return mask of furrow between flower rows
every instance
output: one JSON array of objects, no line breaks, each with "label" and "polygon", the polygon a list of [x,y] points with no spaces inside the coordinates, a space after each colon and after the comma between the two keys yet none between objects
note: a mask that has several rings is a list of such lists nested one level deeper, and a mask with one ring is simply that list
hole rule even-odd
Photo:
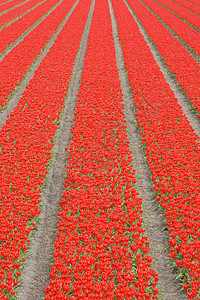
[{"label": "furrow between flower rows", "polygon": [[74,65],[77,52],[78,51],[89,10],[89,4],[86,0],[82,0],[76,7],[68,21],[57,38],[55,42],[35,73],[34,77],[30,82],[19,103],[1,131],[0,146],[1,193],[0,210],[0,221],[1,225],[0,232],[0,287],[1,299],[6,299],[15,293],[15,288],[18,284],[19,278],[21,272],[26,250],[30,241],[30,235],[35,228],[35,224],[40,213],[41,190],[47,171],[47,166],[48,162],[51,157],[51,151],[53,144],[53,138],[59,122],[59,116],[63,107]]},{"label": "furrow between flower rows", "polygon": [[[37,2],[39,1],[34,0],[33,2],[35,3],[32,3],[36,5],[32,6],[34,5],[30,5],[30,1],[27,5],[31,6],[30,7],[30,8],[18,16],[14,19],[12,19],[7,23],[3,25],[0,29],[0,31],[1,31],[6,28],[8,27],[14,23],[18,20],[19,20],[24,16],[28,14],[28,13],[32,11],[46,1]],[[4,18],[2,18],[3,24],[4,22]],[[5,17],[6,19],[7,14]],[[13,12],[14,11],[10,12],[13,13]]]},{"label": "furrow between flower rows", "polygon": [[[19,4],[19,0],[9,0],[5,1],[1,0],[0,3],[1,1],[0,6],[0,12],[2,12],[6,10],[7,10],[13,6],[14,1],[16,1],[16,6],[18,2]],[[12,3],[9,2],[13,1],[12,2]]]},{"label": "furrow between flower rows", "polygon": [[4,0],[1,0],[0,6],[3,5],[8,4],[6,3],[10,2],[14,0],[8,0],[4,2],[2,1]]},{"label": "furrow between flower rows", "polygon": [[[185,22],[189,25],[200,31],[200,17],[191,12],[190,12],[186,9],[182,7],[181,7],[170,0],[165,1],[161,0],[156,0],[156,2],[159,2],[163,7],[168,9],[176,16]],[[175,25],[176,19],[176,18],[175,18],[174,23]],[[171,13],[170,15],[170,22],[171,20]],[[168,16],[165,17],[169,18]],[[176,25],[177,27],[177,24]]]},{"label": "furrow between flower rows", "polygon": [[195,5],[200,6],[199,1],[197,0],[189,0],[187,1]]},{"label": "furrow between flower rows", "polygon": [[[133,100],[140,130],[151,172],[154,185],[154,189],[158,195],[156,199],[162,206],[169,230],[170,236],[169,244],[171,257],[176,260],[173,264],[179,272],[179,276],[183,283],[184,288],[188,291],[188,298],[192,299],[199,296],[199,284],[200,272],[199,268],[200,252],[200,232],[199,230],[200,198],[199,194],[200,190],[200,143],[199,137],[194,132],[187,119],[183,114],[182,109],[174,95],[155,61],[128,8],[122,1],[114,2],[113,0],[113,4],[118,26],[119,38],[122,46],[125,64],[133,96]],[[126,19],[128,26],[124,26]]]},{"label": "furrow between flower rows", "polygon": [[90,9],[81,42],[76,59],[67,95],[65,102],[65,106],[61,113],[59,127],[54,138],[55,143],[51,151],[51,158],[49,162],[48,174],[41,195],[43,208],[40,215],[40,221],[37,227],[37,233],[30,246],[30,251],[29,258],[26,262],[21,277],[22,283],[18,295],[19,299],[28,300],[42,299],[44,296],[44,288],[48,285],[49,281],[50,266],[52,265],[54,247],[56,236],[56,232],[58,229],[58,213],[60,209],[59,201],[62,197],[64,189],[63,184],[66,178],[67,154],[64,148],[69,147],[71,139],[71,129],[73,122],[76,101],[81,79],[81,75],[87,44],[88,35],[90,30],[91,23],[94,7],[94,0],[93,0]]},{"label": "furrow between flower rows", "polygon": [[[181,300],[186,298],[186,292],[182,291],[178,281],[174,277],[169,266],[171,260],[168,249],[166,247],[169,237],[168,231],[162,229],[166,227],[166,222],[161,210],[157,210],[157,204],[155,200],[156,195],[153,189],[153,184],[150,171],[138,126],[137,123],[137,119],[134,108],[133,101],[133,97],[128,80],[126,70],[124,66],[124,60],[121,45],[119,39],[117,25],[112,6],[110,3],[111,9],[111,13],[113,25],[113,31],[115,42],[116,54],[124,101],[124,111],[127,124],[127,133],[130,143],[130,147],[136,172],[135,171],[136,185],[136,190],[142,199],[143,218],[144,220],[146,233],[149,239],[149,250],[153,259],[152,263],[155,267],[159,277],[158,287],[160,291],[157,297],[161,296],[162,300],[177,299]],[[123,26],[128,26],[128,21],[124,20],[120,20],[123,22]],[[138,23],[138,26],[146,42],[146,40],[143,31],[141,31],[141,27]],[[199,136],[200,134],[200,127],[199,129]]]},{"label": "furrow between flower rows", "polygon": [[115,51],[109,7],[107,0],[96,0],[91,28],[89,36],[82,74],[82,80],[78,96],[73,131],[73,135],[69,150],[69,154],[64,194],[60,202],[61,208],[57,238],[55,243],[54,262],[50,276],[51,280],[45,291],[47,295],[45,299],[129,299],[135,297],[139,299],[156,299],[158,291],[156,287],[158,276],[151,267],[152,256],[148,255],[149,245],[148,238],[144,235],[145,231],[142,226],[141,198],[139,198],[134,186],[136,181],[134,177],[135,172],[132,167],[132,159],[126,132],[126,124],[123,112],[124,107],[116,63]]},{"label": "furrow between flower rows", "polygon": [[12,3],[10,2],[6,3],[3,5],[1,5],[0,10],[0,16],[18,7],[24,3],[28,1],[31,1],[29,0],[24,1],[20,0],[14,0],[16,1],[12,1]]},{"label": "furrow between flower rows", "polygon": [[22,84],[24,80],[27,73],[33,64],[40,58],[42,53],[50,44],[52,39],[57,32],[64,21],[67,13],[72,7],[75,1],[76,0],[71,0],[69,1],[63,0],[38,26],[31,31],[29,35],[8,54],[0,64],[0,71],[1,75],[0,86],[1,93],[0,100],[0,111],[5,109],[10,100]]},{"label": "furrow between flower rows", "polygon": [[14,0],[8,0],[4,2],[2,1],[4,0],[1,0],[0,6],[4,5],[12,1]]},{"label": "furrow between flower rows", "polygon": [[27,14],[13,23],[9,26],[3,29],[0,33],[0,41],[1,39],[0,48],[0,56],[2,56],[6,51],[10,47],[21,37],[27,33],[36,22],[58,3],[58,0],[44,0],[40,2],[39,2],[37,6]]},{"label": "furrow between flower rows", "polygon": [[24,15],[26,14],[33,9],[34,9],[35,5],[39,3],[32,0],[30,1],[29,1],[20,6],[4,15],[0,18],[0,30],[8,26],[14,22],[19,19]]},{"label": "furrow between flower rows", "polygon": [[3,53],[0,53],[0,62],[3,61],[6,56],[18,45],[30,34],[32,30],[34,30],[49,14],[64,0],[61,0],[58,2],[50,9],[30,27],[19,37],[12,43],[7,47]]},{"label": "furrow between flower rows", "polygon": [[200,117],[200,67],[193,57],[189,54],[187,50],[175,39],[158,19],[144,6],[137,0],[133,1],[131,0],[127,0],[128,4],[130,5],[132,10],[141,23],[145,30],[148,36],[153,43],[157,49],[172,75],[175,79],[187,97],[189,103],[191,103],[196,112]]},{"label": "furrow between flower rows", "polygon": [[198,15],[200,15],[200,5],[199,7],[186,0],[171,0],[175,3],[185,8],[194,13]]},{"label": "furrow between flower rows", "polygon": [[[200,41],[199,32],[198,32],[185,23],[172,13],[163,7],[163,6],[156,2],[151,0],[142,0],[141,3],[143,3],[159,18],[183,41],[184,42],[200,57]],[[194,18],[195,20],[195,15]]]}]

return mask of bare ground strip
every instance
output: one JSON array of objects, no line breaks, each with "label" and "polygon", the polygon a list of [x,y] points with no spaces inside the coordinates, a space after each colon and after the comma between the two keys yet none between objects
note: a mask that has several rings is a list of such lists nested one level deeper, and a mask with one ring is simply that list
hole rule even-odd
[{"label": "bare ground strip", "polygon": [[53,261],[53,253],[57,229],[58,229],[58,213],[60,209],[59,201],[62,197],[64,189],[63,184],[66,178],[67,156],[65,148],[69,146],[71,138],[71,128],[73,121],[76,101],[80,83],[85,54],[87,46],[87,41],[90,29],[94,9],[95,1],[93,0],[91,6],[88,18],[77,57],[67,96],[65,103],[65,107],[61,114],[60,125],[55,137],[55,143],[52,152],[52,158],[50,170],[47,176],[46,187],[43,192],[42,197],[43,210],[40,215],[40,222],[38,225],[37,235],[32,242],[30,248],[30,256],[28,259],[22,272],[22,284],[20,288],[18,296],[20,300],[39,300],[44,298],[44,288],[48,285],[49,281],[50,266]]},{"label": "bare ground strip", "polygon": [[30,1],[31,0],[26,0],[18,4],[17,5],[10,8],[6,10],[1,13],[0,12],[0,16],[1,16],[16,8],[17,8],[26,3]]},{"label": "bare ground strip", "polygon": [[38,3],[34,6],[25,12],[23,13],[19,16],[11,20],[6,24],[1,27],[0,30],[1,31],[6,28],[13,24],[15,22],[22,18],[22,17],[26,15],[30,12],[31,12],[38,7],[43,4],[46,0],[42,0],[42,1]]},{"label": "bare ground strip", "polygon": [[198,63],[200,63],[200,57],[196,54],[195,53],[192,48],[175,33],[165,22],[150,9],[142,0],[139,0],[158,20],[159,20],[172,35],[172,36],[176,38],[189,53],[196,61]]},{"label": "bare ground strip", "polygon": [[[27,72],[22,80],[21,84],[18,87],[16,92],[13,96],[9,101],[5,108],[6,109],[3,109],[0,115],[0,130],[5,125],[7,117],[10,115],[18,104],[19,101],[22,96],[23,93],[28,85],[30,81],[33,77],[35,72],[38,68],[44,58],[47,54],[54,43],[57,37],[68,20],[79,1],[80,0],[77,0],[63,21],[60,25],[56,32],[52,36],[50,41],[46,44],[45,48],[43,51],[39,56],[33,63],[29,70]],[[60,4],[63,0],[58,3]]]},{"label": "bare ground strip", "polygon": [[[179,3],[176,3],[176,2],[172,0],[170,1],[177,5],[183,8],[187,11],[191,12],[192,13],[195,15],[200,16],[198,13],[196,13],[188,8],[187,8]],[[191,4],[192,4],[192,3],[191,2]]]},{"label": "bare ground strip", "polygon": [[124,1],[133,17],[138,26],[139,29],[144,38],[144,39],[149,47],[154,58],[165,78],[167,83],[168,83],[175,96],[178,101],[179,105],[182,107],[183,113],[187,118],[191,126],[196,134],[200,137],[200,123],[197,115],[192,105],[187,97],[183,92],[181,87],[172,75],[169,70],[169,69],[163,59],[158,50],[154,44],[149,37],[145,30],[140,21],[126,1],[127,0],[124,0]]},{"label": "bare ground strip", "polygon": [[164,8],[173,14],[189,26],[191,27],[198,32],[200,32],[200,30],[196,27],[193,25],[188,21],[179,15],[171,9],[159,2],[160,1],[155,0],[155,2],[156,2]]},{"label": "bare ground strip", "polygon": [[[200,5],[199,5],[194,2],[190,0],[185,0],[190,3],[191,3],[196,6],[200,7]],[[200,3],[199,2],[199,4],[200,4]]]},{"label": "bare ground strip", "polygon": [[0,6],[8,3],[9,2],[13,1],[14,0],[10,0],[6,1],[0,4]]},{"label": "bare ground strip", "polygon": [[56,9],[57,6],[60,5],[63,0],[61,0],[46,13],[33,25],[24,32],[13,44],[9,45],[5,51],[1,53],[0,54],[0,63],[4,58],[5,56],[9,54],[9,52],[11,52],[25,37],[41,23],[54,9]]},{"label": "bare ground strip", "polygon": [[153,258],[153,264],[159,276],[159,288],[164,295],[160,294],[161,299],[170,300],[178,299],[180,300],[187,299],[186,293],[181,289],[171,272],[172,272],[169,267],[170,259],[169,251],[165,249],[168,238],[167,234],[163,231],[163,227],[165,227],[164,217],[156,209],[156,204],[154,200],[154,192],[152,186],[153,185],[150,172],[148,168],[148,165],[142,145],[141,137],[138,129],[136,116],[134,111],[132,94],[131,94],[125,69],[122,50],[118,36],[116,20],[115,19],[113,9],[111,4],[111,0],[109,0],[110,10],[111,14],[116,53],[117,63],[119,71],[119,77],[121,82],[121,86],[124,99],[124,111],[127,124],[127,132],[133,159],[133,166],[136,171],[135,175],[136,177],[136,188],[142,200],[143,215],[146,232],[150,242],[150,252]]}]

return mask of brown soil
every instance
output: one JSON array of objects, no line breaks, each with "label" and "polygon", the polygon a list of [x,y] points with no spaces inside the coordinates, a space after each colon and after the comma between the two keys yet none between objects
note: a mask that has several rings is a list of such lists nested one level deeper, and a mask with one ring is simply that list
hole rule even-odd
[{"label": "brown soil", "polygon": [[67,15],[61,24],[58,29],[54,34],[49,42],[47,43],[45,48],[34,62],[28,71],[25,75],[17,90],[11,98],[6,106],[2,111],[0,114],[0,130],[5,125],[7,117],[11,114],[14,109],[18,104],[19,101],[22,96],[23,93],[28,85],[30,81],[33,77],[35,72],[38,68],[42,61],[49,51],[56,39],[58,35],[66,23],[76,6],[79,1],[80,0],[77,0],[71,10]]},{"label": "brown soil", "polygon": [[6,55],[14,49],[26,36],[41,23],[47,16],[51,14],[51,11],[52,13],[54,9],[61,4],[63,0],[58,3],[44,16],[34,25],[31,28],[27,29],[27,32],[18,38],[13,44],[8,47],[5,51],[3,55],[0,54],[0,62],[4,59]]},{"label": "brown soil", "polygon": [[[182,45],[190,54],[197,62],[198,63],[200,63],[200,57],[196,54],[194,52],[187,44],[186,42],[185,42],[180,38],[179,37],[165,22],[161,19],[141,0],[140,1],[152,14],[158,18],[158,19],[169,31]],[[125,0],[124,0],[125,2],[127,1]]]},{"label": "brown soil", "polygon": [[[63,185],[66,175],[67,157],[68,153],[64,149],[69,146],[71,138],[71,127],[73,122],[76,100],[79,87],[85,54],[87,46],[87,40],[90,29],[95,0],[93,0],[88,20],[77,57],[64,109],[61,115],[60,122],[60,126],[55,137],[55,144],[52,151],[52,157],[45,188],[42,195],[42,200],[43,208],[40,217],[40,221],[38,225],[38,230],[30,246],[30,255],[26,262],[21,277],[23,284],[19,285],[18,298],[21,300],[41,300],[44,296],[44,289],[48,285],[50,268],[53,258],[54,246],[58,224],[59,201],[64,190]],[[117,34],[117,27],[116,22],[112,8],[111,1],[109,0],[110,10],[111,13],[116,52],[117,62],[122,89],[124,97],[125,115],[127,123],[127,132],[133,159],[133,167],[136,171],[137,189],[143,200],[143,214],[146,232],[150,242],[150,253],[153,258],[153,264],[160,277],[159,287],[164,294],[159,296],[166,300],[182,300],[187,299],[186,293],[179,288],[179,282],[175,280],[171,270],[168,266],[170,261],[169,253],[166,249],[167,245],[168,235],[163,229],[166,225],[164,218],[156,209],[156,204],[154,200],[154,192],[152,188],[152,182],[147,160],[143,149],[133,105],[133,99],[130,91],[124,64],[122,51]],[[200,136],[200,124],[195,114],[188,103],[185,96],[175,82],[152,42],[150,42],[144,30],[134,15],[133,15],[155,59],[176,97],[195,132]],[[69,17],[71,13],[69,13],[61,26],[48,45],[31,68],[26,75],[19,89],[11,99],[6,108],[0,116],[0,130],[5,123],[7,117],[15,108],[34,73],[47,53]],[[79,0],[77,0],[73,8],[74,9]]]},{"label": "brown soil", "polygon": [[197,115],[194,111],[191,104],[190,103],[186,96],[183,92],[181,87],[171,74],[167,66],[164,62],[159,52],[145,31],[142,25],[137,17],[130,8],[126,1],[127,0],[124,0],[128,8],[137,24],[139,29],[152,53],[152,54],[154,58],[165,78],[170,87],[178,101],[178,102],[182,108],[183,112],[186,116],[195,133],[199,136],[200,136],[200,122]]},{"label": "brown soil", "polygon": [[143,201],[142,209],[143,207],[143,215],[146,233],[150,242],[150,253],[153,258],[153,264],[159,276],[159,283],[158,287],[163,294],[158,295],[163,299],[168,300],[180,299],[179,300],[187,299],[186,293],[182,291],[179,286],[179,282],[175,280],[171,270],[168,266],[170,262],[169,250],[166,250],[168,237],[167,232],[162,230],[166,226],[164,218],[156,209],[156,205],[154,198],[154,192],[152,188],[153,182],[152,184],[151,175],[148,166],[147,160],[143,149],[134,109],[133,104],[133,100],[128,81],[124,65],[123,55],[117,32],[117,26],[110,0],[109,0],[113,29],[113,34],[115,42],[117,64],[119,71],[119,75],[121,82],[121,86],[124,97],[125,116],[127,123],[127,132],[133,159],[133,167],[136,171],[136,188]]},{"label": "brown soil", "polygon": [[39,300],[44,298],[44,290],[49,282],[49,276],[51,263],[53,263],[53,254],[56,235],[58,228],[58,213],[60,209],[59,201],[62,197],[64,189],[63,184],[66,178],[67,156],[66,147],[69,147],[71,138],[71,128],[73,121],[76,101],[77,97],[76,96],[79,90],[79,85],[81,80],[81,76],[87,44],[87,40],[90,29],[94,6],[94,2],[93,0],[88,19],[82,39],[72,76],[65,104],[65,108],[61,114],[60,121],[60,126],[55,137],[55,144],[53,148],[52,163],[48,174],[45,191],[42,196],[42,203],[44,207],[40,216],[40,222],[38,225],[38,230],[35,238],[34,238],[30,247],[30,256],[26,263],[21,275],[22,283],[19,289],[18,298],[21,300]]}]

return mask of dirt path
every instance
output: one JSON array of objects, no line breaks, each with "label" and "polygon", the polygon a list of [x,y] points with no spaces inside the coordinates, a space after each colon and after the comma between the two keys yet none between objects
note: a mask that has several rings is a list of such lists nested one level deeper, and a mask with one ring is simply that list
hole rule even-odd
[{"label": "dirt path", "polygon": [[186,43],[180,38],[179,37],[166,23],[151,10],[142,0],[139,1],[156,17],[166,28],[182,45],[190,54],[197,62],[198,63],[200,63],[200,57],[196,54],[194,52],[187,44],[188,43]]},{"label": "dirt path", "polygon": [[31,28],[27,29],[26,33],[25,34],[21,34],[23,35],[17,39],[16,42],[15,42],[10,46],[8,46],[7,50],[4,51],[2,55],[1,54],[0,52],[0,63],[4,58],[4,57],[16,47],[26,36],[40,24],[47,16],[51,14],[51,12],[57,8],[57,6],[59,6],[62,2],[64,0],[59,1],[54,7],[53,7],[42,17],[41,17],[39,21],[36,22],[36,24],[34,24]]},{"label": "dirt path", "polygon": [[10,115],[18,104],[19,101],[22,96],[23,93],[28,85],[30,81],[33,77],[35,72],[38,68],[42,61],[49,51],[56,39],[62,29],[65,25],[70,16],[75,8],[79,1],[80,0],[77,0],[63,21],[57,30],[54,34],[51,39],[46,45],[45,49],[43,51],[34,62],[28,71],[25,75],[15,94],[13,96],[9,101],[5,108],[0,114],[0,130],[5,125],[7,117]]},{"label": "dirt path", "polygon": [[55,137],[55,144],[53,148],[52,155],[51,167],[48,174],[45,191],[42,196],[42,203],[44,207],[40,216],[41,221],[38,225],[37,235],[32,242],[30,249],[30,256],[26,263],[21,277],[23,282],[20,288],[18,296],[20,300],[36,300],[43,299],[44,295],[44,289],[48,284],[49,280],[50,266],[53,261],[53,254],[54,246],[58,224],[59,201],[61,198],[64,190],[63,185],[66,176],[67,154],[64,147],[69,147],[71,135],[71,127],[73,122],[76,100],[80,82],[83,65],[87,44],[87,40],[90,29],[94,6],[95,1],[93,0],[90,10],[89,16],[82,39],[72,77],[64,109],[61,115],[59,129]]},{"label": "dirt path", "polygon": [[[179,3],[174,2],[176,1],[171,0],[173,3],[185,9],[185,10],[190,12],[194,14],[195,15],[200,16],[198,15],[200,14],[196,13],[188,8],[184,6]],[[192,3],[191,2],[191,4],[192,4]]]},{"label": "dirt path", "polygon": [[17,8],[30,1],[31,0],[27,0],[23,1],[20,3],[10,8],[5,10],[6,11],[1,12],[0,15],[1,16]]},{"label": "dirt path", "polygon": [[[162,3],[156,0],[154,0],[166,10],[173,14],[181,20],[186,24],[195,30],[195,31],[200,32],[200,30],[183,17],[180,16],[177,12],[173,11],[173,10]],[[192,13],[194,12],[189,11]],[[175,1],[174,3],[176,4]]]},{"label": "dirt path", "polygon": [[154,58],[165,78],[170,87],[178,101],[178,102],[182,108],[183,112],[186,116],[195,133],[200,137],[200,122],[197,115],[193,110],[192,106],[189,102],[186,95],[182,92],[182,89],[178,83],[173,77],[170,72],[166,64],[164,63],[162,58],[159,52],[152,41],[150,39],[144,29],[141,23],[137,17],[130,8],[126,1],[127,0],[124,0],[124,1],[132,15],[137,24],[139,29],[150,49]]},{"label": "dirt path", "polygon": [[132,94],[131,94],[125,69],[124,65],[122,49],[118,37],[116,22],[110,0],[109,1],[110,9],[111,13],[113,30],[113,34],[115,42],[117,62],[121,82],[121,86],[124,97],[125,116],[127,123],[127,129],[128,137],[133,158],[133,167],[136,171],[136,178],[137,184],[136,188],[143,200],[143,214],[146,232],[150,242],[150,252],[153,258],[153,264],[159,275],[159,289],[166,294],[159,296],[163,299],[168,300],[180,299],[179,300],[187,299],[186,293],[181,291],[177,281],[174,278],[169,267],[168,267],[170,260],[169,251],[166,250],[167,234],[162,228],[166,226],[165,224],[164,217],[156,210],[156,204],[154,200],[154,192],[152,188],[151,174],[148,168],[148,165],[144,151],[142,147],[141,137],[137,125],[136,117],[134,112]]}]

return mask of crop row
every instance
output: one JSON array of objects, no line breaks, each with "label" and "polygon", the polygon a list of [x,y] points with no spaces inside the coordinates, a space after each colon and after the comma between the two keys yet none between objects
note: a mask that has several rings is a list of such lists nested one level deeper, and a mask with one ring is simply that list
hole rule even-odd
[{"label": "crop row", "polygon": [[50,9],[58,3],[58,0],[44,0],[40,2],[39,2],[35,8],[21,18],[16,21],[9,26],[3,29],[0,33],[0,37],[1,41],[0,46],[0,55],[1,55],[14,43],[22,36],[26,34],[27,30],[28,32],[34,24],[38,22],[38,20],[44,16]]},{"label": "crop row", "polygon": [[71,8],[74,3],[74,0],[67,1],[63,0],[53,11],[50,15],[49,15],[35,28],[7,55],[5,57],[1,63],[0,67],[0,71],[2,80],[0,80],[0,88],[1,92],[0,99],[0,108],[2,109],[7,103],[12,94],[17,88],[20,84],[26,73],[38,56],[44,49],[48,42],[56,31],[62,22],[68,12]]},{"label": "crop row", "polygon": [[107,0],[96,0],[91,27],[90,30],[82,75],[82,79],[78,96],[74,122],[75,124],[72,130],[73,135],[69,150],[69,155],[65,185],[65,191],[60,202],[61,208],[59,215],[59,227],[55,244],[54,263],[50,276],[51,280],[45,291],[47,295],[45,299],[129,299],[135,298],[140,299],[156,299],[158,291],[156,284],[158,277],[151,267],[152,256],[148,255],[149,243],[142,227],[142,219],[141,198],[139,198],[134,186],[136,181],[134,177],[135,172],[132,167],[132,159],[126,132],[126,123],[123,111],[124,107],[116,63],[115,51],[110,14]]},{"label": "crop row", "polygon": [[[50,276],[51,280],[45,291],[46,295],[45,299],[133,299],[156,299],[158,291],[156,287],[158,276],[151,267],[152,258],[149,254],[149,242],[142,224],[142,199],[138,197],[135,187],[136,182],[132,165],[132,159],[126,132],[126,125],[122,95],[116,62],[115,50],[108,1],[104,0],[96,0],[93,20],[88,42],[73,129],[73,136],[69,151],[69,162],[63,197],[60,203],[61,207],[59,227],[55,244],[54,263]],[[1,132],[0,143],[0,196],[0,298],[4,300],[13,296],[18,285],[23,263],[32,233],[36,228],[36,222],[40,213],[41,191],[46,176],[54,138],[72,74],[73,68],[91,3],[91,1],[81,0],[36,72],[14,111],[9,117]],[[112,0],[129,81],[131,86],[138,123],[153,180],[156,199],[161,205],[166,219],[170,235],[169,244],[171,258],[176,261],[172,263],[180,272],[179,276],[190,299],[200,299],[200,273],[199,269],[200,245],[200,228],[199,224],[200,204],[200,162],[199,141],[156,63],[133,18],[123,0]],[[4,106],[15,88],[23,78],[29,67],[44,48],[65,17],[75,0],[64,1],[17,46],[2,61],[2,76],[0,86],[3,91],[0,106]],[[199,111],[199,66],[181,45],[149,11],[137,0],[127,0],[140,20],[178,81]],[[45,11],[57,3],[46,1],[37,12],[40,17]],[[32,26],[36,19],[36,13],[28,26]],[[185,65],[188,68],[182,75]]]},{"label": "crop row", "polygon": [[181,44],[176,38],[175,39],[160,21],[144,6],[137,0],[128,0],[129,5],[130,4],[133,11],[136,15],[143,26],[147,34],[156,47],[159,53],[176,80],[188,98],[191,102],[193,106],[198,112],[200,115],[200,97],[199,99],[200,91],[200,68],[197,62]]},{"label": "crop row", "polygon": [[199,0],[188,0],[188,2],[192,2],[191,3],[196,5],[199,6],[200,6],[199,4]]},{"label": "crop row", "polygon": [[37,1],[35,6],[30,6],[32,7],[28,10],[24,12],[19,16],[14,19],[12,19],[7,23],[3,25],[0,29],[2,31],[4,29],[5,29],[20,19],[25,16],[39,6],[47,0],[42,0],[44,1],[38,2]]},{"label": "crop row", "polygon": [[200,148],[198,136],[194,132],[187,119],[183,114],[182,109],[174,95],[155,61],[132,16],[124,2],[113,0],[113,4],[118,26],[118,31],[123,50],[125,65],[133,96],[133,100],[135,108],[143,144],[144,144],[157,197],[156,199],[162,206],[169,230],[170,236],[169,242],[171,258],[176,260],[174,266],[179,269],[181,279],[184,287],[188,292],[189,299],[199,296],[200,278],[200,271],[199,267],[200,259],[200,228],[199,224],[200,206],[200,198],[199,194],[200,190]]},{"label": "crop row", "polygon": [[[159,0],[157,1],[163,5],[163,6],[168,8],[169,9],[173,12],[184,21],[185,20],[190,24],[195,27],[199,30],[200,30],[200,16],[198,16],[194,14],[186,9],[176,4],[170,0],[165,1],[163,0]],[[171,14],[170,15],[171,17]]]},{"label": "crop row", "polygon": [[172,1],[187,9],[191,11],[196,14],[200,15],[200,6],[196,6],[196,5],[186,0],[174,0],[176,1]]},{"label": "crop row", "polygon": [[[196,31],[178,17],[171,12],[166,9],[162,8],[164,7],[158,3],[151,0],[143,0],[140,2],[143,2],[149,8],[163,21],[164,21],[167,26],[174,31],[176,35],[184,41],[194,52],[200,56],[200,41],[199,32]],[[195,20],[195,15],[194,18]]]},{"label": "crop row", "polygon": [[20,18],[24,15],[26,14],[34,8],[39,2],[40,1],[36,1],[33,0],[29,1],[23,5],[20,6],[15,9],[10,11],[4,15],[0,17],[0,30],[1,30],[5,27],[3,26],[7,26],[12,23],[16,20]]},{"label": "crop row", "polygon": [[30,239],[30,235],[35,226],[35,220],[40,213],[39,203],[41,202],[41,190],[47,171],[47,164],[51,156],[51,151],[53,144],[53,140],[59,121],[59,115],[62,110],[67,92],[76,56],[81,40],[89,9],[89,2],[82,0],[77,6],[53,45],[48,54],[41,63],[29,85],[23,95],[18,105],[10,116],[1,131],[0,146],[0,159],[1,193],[0,210],[1,214],[0,241],[0,291],[1,299],[7,299],[15,294],[15,288],[18,284],[21,268]]},{"label": "crop row", "polygon": [[0,9],[0,13],[1,15],[7,12],[8,11],[12,10],[17,7],[21,5],[21,3],[25,2],[21,0],[15,0],[10,2],[6,2],[3,4],[1,4]]}]

